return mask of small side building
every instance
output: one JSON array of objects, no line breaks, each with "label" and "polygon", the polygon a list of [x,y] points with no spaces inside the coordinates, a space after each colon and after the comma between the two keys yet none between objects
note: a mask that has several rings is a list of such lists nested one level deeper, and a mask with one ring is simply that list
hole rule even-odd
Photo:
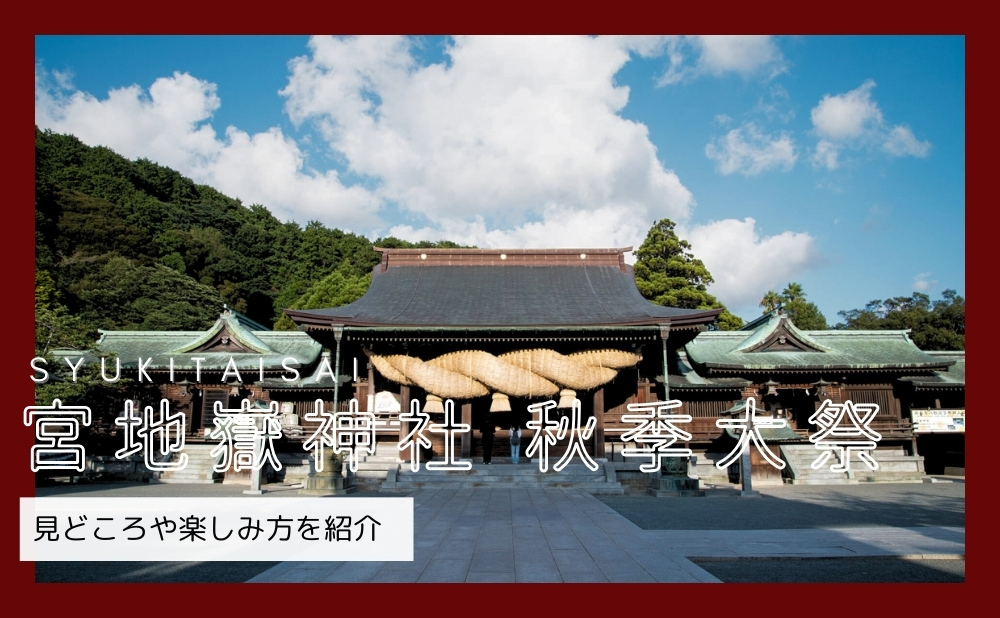
[{"label": "small side building", "polygon": [[[671,382],[673,396],[685,402],[683,409],[694,417],[694,446],[709,460],[714,460],[733,440],[714,425],[718,419],[732,413],[733,394],[742,399],[755,398],[759,415],[786,419],[789,431],[771,436],[776,450],[780,448],[789,464],[783,475],[787,481],[806,481],[816,475],[806,464],[815,459],[817,452],[807,438],[820,429],[808,420],[824,401],[878,405],[878,413],[867,425],[881,436],[875,455],[881,466],[874,472],[859,462],[852,462],[852,473],[843,475],[846,480],[918,480],[925,473],[924,464],[923,452],[931,451],[932,443],[918,439],[921,429],[914,421],[921,408],[959,405],[964,409],[964,353],[921,352],[903,330],[854,331],[850,330],[804,331],[796,328],[788,316],[777,309],[744,326],[742,330],[702,332],[677,352],[676,363],[679,376]],[[774,478],[775,474],[762,464],[760,474]]]},{"label": "small side building", "polygon": [[[205,331],[99,331],[100,337],[91,350],[58,350],[55,355],[75,365],[82,358],[84,363],[100,365],[104,358],[107,380],[118,376],[133,380],[136,388],[131,389],[134,409],[140,411],[149,406],[158,411],[161,400],[168,400],[170,415],[183,414],[186,451],[189,455],[190,481],[195,482],[221,480],[249,482],[249,471],[233,472],[233,466],[224,474],[212,474],[211,445],[218,443],[207,436],[215,428],[216,404],[227,410],[237,410],[246,399],[256,411],[267,409],[273,399],[264,385],[269,380],[280,384],[295,383],[303,377],[317,373],[322,365],[322,346],[303,332],[273,331],[225,306],[217,321]],[[110,425],[91,429],[108,436],[103,442],[123,447],[124,439],[120,426]],[[298,420],[293,405],[282,408],[282,425],[296,425]],[[281,450],[294,451],[295,431],[288,430],[278,446]],[[109,470],[116,464],[113,453],[95,454]],[[117,402],[113,417],[124,415],[125,403]],[[328,384],[334,383],[330,372]]]}]

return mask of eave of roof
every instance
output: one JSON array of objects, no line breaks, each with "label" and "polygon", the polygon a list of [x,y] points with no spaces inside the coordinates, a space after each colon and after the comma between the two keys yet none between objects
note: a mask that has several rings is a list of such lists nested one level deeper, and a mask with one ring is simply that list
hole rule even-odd
[{"label": "eave of roof", "polygon": [[[671,389],[692,390],[740,390],[752,383],[748,380],[737,377],[707,377],[699,375],[692,367],[684,350],[678,350],[675,364],[668,376],[668,385]],[[662,383],[663,375],[656,376],[656,381]]]},{"label": "eave of roof", "polygon": [[965,351],[928,351],[927,354],[938,358],[953,360],[954,364],[945,368],[934,371],[930,376],[906,376],[899,379],[902,381],[912,382],[916,390],[939,390],[964,389],[966,385],[965,374]]}]

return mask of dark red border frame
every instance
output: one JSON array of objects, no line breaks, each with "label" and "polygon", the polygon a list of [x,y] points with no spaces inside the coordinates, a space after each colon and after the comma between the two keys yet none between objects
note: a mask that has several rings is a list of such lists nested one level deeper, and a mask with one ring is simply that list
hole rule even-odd
[{"label": "dark red border frame", "polygon": [[[573,33],[756,32],[776,34],[949,34],[966,36],[967,118],[967,162],[968,168],[966,188],[967,246],[982,247],[990,232],[993,208],[976,178],[983,178],[997,130],[980,121],[984,104],[994,58],[986,30],[993,21],[960,5],[936,10],[855,2],[825,8],[786,0],[764,4],[713,5],[667,3],[602,6],[514,1],[494,4],[457,2],[362,5],[335,3],[315,8],[298,5],[280,15],[284,6],[222,5],[181,0],[162,5],[114,1],[99,4],[27,5],[19,16],[9,15],[8,30],[0,43],[14,66],[15,83],[22,83],[3,105],[14,112],[14,155],[3,169],[13,202],[6,207],[10,232],[6,241],[8,302],[4,304],[10,344],[2,363],[12,401],[7,427],[15,427],[4,469],[10,488],[3,499],[3,553],[9,589],[41,608],[107,612],[128,605],[150,615],[231,610],[291,612],[312,611],[384,613],[415,610],[418,606],[449,613],[498,614],[545,611],[677,612],[790,611],[842,616],[846,611],[930,614],[933,610],[956,610],[986,595],[986,564],[997,547],[992,535],[978,533],[987,512],[984,483],[967,495],[967,578],[965,584],[872,584],[726,585],[722,587],[675,584],[310,584],[275,584],[264,587],[229,584],[35,584],[33,564],[18,562],[18,497],[34,495],[33,478],[27,467],[15,464],[33,443],[32,432],[21,423],[21,409],[34,400],[27,363],[33,346],[33,194],[33,103],[18,89],[33,80],[35,34],[303,34],[306,26],[344,34],[405,33]],[[986,349],[987,332],[977,304],[968,314],[968,327],[977,342],[968,349],[972,387],[969,406],[988,414],[981,388],[987,369],[977,350]],[[988,439],[985,421],[967,437],[967,460],[973,478],[986,478],[984,448]],[[967,260],[967,297],[975,301],[992,259]]]}]

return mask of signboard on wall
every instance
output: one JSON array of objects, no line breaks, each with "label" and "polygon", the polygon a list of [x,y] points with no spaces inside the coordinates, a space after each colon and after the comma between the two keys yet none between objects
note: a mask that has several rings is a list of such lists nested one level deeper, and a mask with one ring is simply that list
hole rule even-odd
[{"label": "signboard on wall", "polygon": [[948,433],[965,432],[965,409],[912,409],[911,413],[914,433]]},{"label": "signboard on wall", "polygon": [[400,412],[401,408],[398,395],[387,391],[383,391],[375,394],[374,399],[374,412],[379,413],[383,413]]}]

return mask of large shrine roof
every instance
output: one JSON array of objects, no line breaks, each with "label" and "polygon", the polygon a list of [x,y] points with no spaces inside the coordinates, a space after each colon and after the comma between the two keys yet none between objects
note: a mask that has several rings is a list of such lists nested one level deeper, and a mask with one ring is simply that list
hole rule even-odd
[{"label": "large shrine roof", "polygon": [[798,371],[853,370],[915,370],[929,373],[955,364],[955,359],[921,351],[909,337],[907,330],[801,330],[795,327],[786,314],[774,311],[736,331],[712,331],[700,333],[684,347],[694,368],[701,373],[794,370]]},{"label": "large shrine roof", "polygon": [[630,248],[608,249],[375,249],[382,252],[382,261],[375,268],[370,288],[360,300],[342,307],[310,310],[284,310],[295,322],[308,328],[338,325],[357,327],[406,328],[488,328],[511,329],[670,325],[674,327],[695,327],[713,322],[721,309],[693,310],[658,306],[645,299],[636,287],[631,266],[625,264],[624,255]]}]

